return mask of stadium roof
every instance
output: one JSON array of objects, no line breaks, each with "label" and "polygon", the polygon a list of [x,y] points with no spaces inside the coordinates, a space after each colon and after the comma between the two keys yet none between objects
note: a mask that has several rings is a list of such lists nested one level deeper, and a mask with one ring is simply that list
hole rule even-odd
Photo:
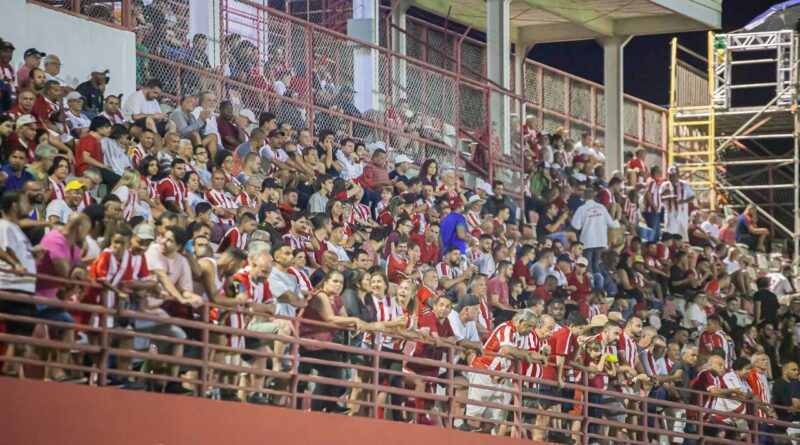
[{"label": "stadium roof", "polygon": [[[537,43],[559,41],[594,39],[615,36],[626,36],[671,33],[716,29],[721,26],[722,0],[510,0],[511,42]],[[486,19],[487,0],[412,0],[413,6],[486,32]]]}]

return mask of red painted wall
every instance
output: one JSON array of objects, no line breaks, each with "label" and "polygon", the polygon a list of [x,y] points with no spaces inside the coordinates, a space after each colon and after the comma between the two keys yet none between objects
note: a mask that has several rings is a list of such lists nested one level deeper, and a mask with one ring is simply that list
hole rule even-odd
[{"label": "red painted wall", "polygon": [[386,421],[209,400],[188,397],[9,378],[0,378],[0,445],[128,445],[180,445],[216,444],[246,445],[250,444],[361,445],[457,444],[462,445],[532,445],[531,441],[487,436],[424,426],[400,424]]}]

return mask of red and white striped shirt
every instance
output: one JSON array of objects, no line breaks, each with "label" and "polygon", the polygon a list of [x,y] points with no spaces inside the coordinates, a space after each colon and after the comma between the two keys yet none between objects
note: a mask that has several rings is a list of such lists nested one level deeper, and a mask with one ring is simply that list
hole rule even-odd
[{"label": "red and white striped shirt", "polygon": [[735,358],[735,352],[729,336],[724,331],[720,330],[714,333],[709,332],[704,330],[701,334],[698,340],[699,352],[702,354],[710,354],[713,349],[718,348],[723,350],[725,354],[725,359],[726,369],[730,369],[733,361]]},{"label": "red and white striped shirt", "polygon": [[[525,348],[529,351],[541,352],[542,347],[547,344],[547,341],[542,339],[532,330],[525,338],[524,350]],[[522,374],[529,377],[540,379],[543,373],[543,366],[539,363],[534,363],[523,361],[521,364]],[[538,385],[530,382],[524,382],[523,385],[529,388],[538,388]]]},{"label": "red and white striped shirt", "polygon": [[64,183],[51,177],[48,177],[52,190],[50,196],[50,201],[59,200],[64,200],[65,192],[65,187]]},{"label": "red and white striped shirt", "polygon": [[443,261],[436,265],[436,269],[439,279],[445,278],[449,280],[455,279],[463,274],[460,268],[452,266]]},{"label": "red and white striped shirt", "polygon": [[[661,197],[661,181],[654,178],[649,178],[646,183],[644,192],[642,196],[642,209],[646,212],[660,212],[662,206]],[[646,195],[651,195],[653,206],[650,206],[645,198]]]},{"label": "red and white striped shirt", "polygon": [[308,238],[302,235],[295,235],[290,232],[283,235],[282,237],[283,241],[287,243],[293,250],[308,250]]},{"label": "red and white striped shirt", "polygon": [[499,356],[494,354],[500,353],[503,346],[519,347],[523,346],[523,341],[517,332],[517,328],[512,321],[507,321],[497,326],[488,338],[484,346],[484,354],[473,359],[471,365],[474,367],[500,372],[508,372],[513,360],[508,358]]},{"label": "red and white striped shirt", "polygon": [[294,276],[298,280],[299,287],[302,292],[311,292],[313,289],[309,276],[305,270],[299,268],[293,267],[289,267],[287,270],[288,273]]},{"label": "red and white striped shirt", "polygon": [[186,203],[188,192],[186,186],[183,182],[178,181],[171,176],[167,176],[158,183],[158,194],[162,202],[174,202],[178,209],[183,212],[187,212]]},{"label": "red and white striped shirt", "polygon": [[250,197],[246,192],[242,191],[237,196],[234,202],[238,207],[248,207],[256,209],[258,212],[257,204],[257,200]]},{"label": "red and white striped shirt", "polygon": [[370,208],[366,205],[358,203],[353,206],[353,210],[348,221],[351,225],[355,224],[359,224],[366,225],[371,223],[371,215]]},{"label": "red and white striped shirt", "polygon": [[[769,404],[771,403],[771,392],[766,375],[759,372],[756,368],[751,369],[747,379],[751,389],[752,389],[754,395],[762,402]],[[766,413],[760,405],[758,408],[758,417],[766,417]]]},{"label": "red and white striped shirt", "polygon": [[472,211],[468,211],[466,216],[468,232],[474,236],[478,237],[482,234],[481,225],[481,220],[479,215]]},{"label": "red and white striped shirt", "polygon": [[638,346],[636,341],[624,332],[620,336],[617,347],[619,353],[623,355],[626,361],[625,364],[635,369],[638,357]]},{"label": "red and white striped shirt", "polygon": [[157,200],[159,195],[158,192],[158,183],[155,181],[140,175],[141,180],[145,182],[147,187],[148,193],[148,198],[153,201]]},{"label": "red and white striped shirt", "polygon": [[[207,200],[215,207],[229,209],[234,209],[238,208],[233,199],[226,193],[221,191],[212,190],[207,191],[205,195]],[[212,213],[211,220],[229,226],[233,226],[235,222],[233,217],[220,218]]]},{"label": "red and white striped shirt", "polygon": [[248,233],[241,233],[238,227],[231,227],[223,236],[218,246],[217,253],[220,254],[229,248],[237,248],[243,250],[247,249]]},{"label": "red and white striped shirt", "polygon": [[123,125],[125,124],[125,120],[121,112],[119,112],[112,114],[107,113],[109,112],[104,111],[99,115],[106,118],[110,120],[113,126],[114,125]]},{"label": "red and white striped shirt", "polygon": [[[404,316],[403,310],[397,303],[396,299],[385,296],[381,297],[372,296],[372,301],[376,311],[376,322],[387,322],[397,320]],[[400,345],[405,343],[402,339],[398,339],[378,333],[375,339],[380,343],[382,348],[397,350]]]},{"label": "red and white striped shirt", "polygon": [[132,168],[137,169],[139,168],[140,164],[144,158],[148,155],[142,147],[140,143],[134,147],[130,150],[129,157]]}]

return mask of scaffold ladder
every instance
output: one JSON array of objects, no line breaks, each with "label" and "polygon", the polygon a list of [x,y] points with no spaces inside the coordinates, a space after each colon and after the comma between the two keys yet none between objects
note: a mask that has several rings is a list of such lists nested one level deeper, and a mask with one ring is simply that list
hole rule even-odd
[{"label": "scaffold ladder", "polygon": [[[676,165],[679,169],[682,177],[688,181],[692,187],[699,191],[707,191],[711,208],[716,206],[715,141],[715,120],[712,96],[714,89],[713,56],[714,58],[714,33],[708,33],[708,57],[703,57],[678,44],[677,38],[672,38],[671,49],[671,68],[669,122],[669,144],[668,157],[669,165]],[[702,85],[699,89],[700,93],[694,95],[694,100],[685,99],[685,95],[680,95],[678,75],[695,71],[690,64],[681,61],[678,57],[679,51],[707,63],[707,71],[697,78],[705,78],[705,93]]]}]

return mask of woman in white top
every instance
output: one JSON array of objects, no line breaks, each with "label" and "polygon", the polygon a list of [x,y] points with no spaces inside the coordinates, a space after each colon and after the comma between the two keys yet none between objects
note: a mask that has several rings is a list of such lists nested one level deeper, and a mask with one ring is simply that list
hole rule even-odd
[{"label": "woman in white top", "polygon": [[123,204],[123,216],[126,221],[130,221],[132,217],[137,216],[137,211],[139,199],[139,191],[142,180],[138,171],[132,169],[128,169],[123,172],[120,179],[114,187],[112,193],[118,197]]},{"label": "woman in white top", "polygon": [[89,128],[91,121],[82,111],[84,103],[83,97],[78,92],[71,92],[65,97],[67,108],[65,114],[67,119],[67,123],[73,136],[77,139],[79,139],[88,133]]},{"label": "woman in white top", "polygon": [[107,138],[103,138],[101,142],[103,162],[110,167],[114,173],[121,176],[126,170],[131,168],[130,160],[127,155],[130,143],[128,130],[123,125],[114,125],[111,136]]},{"label": "woman in white top", "polygon": [[707,323],[707,314],[704,309],[709,305],[707,296],[703,293],[697,294],[692,302],[687,304],[684,317],[682,321],[683,327],[687,328],[691,333],[696,332],[699,334],[705,327]]},{"label": "woman in white top", "polygon": [[188,193],[187,194],[187,199],[189,206],[193,209],[197,203],[207,201],[200,192],[200,187],[199,176],[197,172],[191,171],[185,173],[183,180],[186,185]]}]

